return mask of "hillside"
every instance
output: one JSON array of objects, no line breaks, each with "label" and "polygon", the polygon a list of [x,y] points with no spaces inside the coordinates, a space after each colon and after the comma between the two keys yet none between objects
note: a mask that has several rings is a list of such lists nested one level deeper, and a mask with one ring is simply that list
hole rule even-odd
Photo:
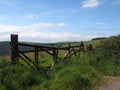
[{"label": "hillside", "polygon": [[[102,41],[95,40],[85,43],[92,43],[95,47],[95,53],[85,54],[82,52],[80,53],[80,57],[76,58],[78,57],[73,56],[65,60],[58,60],[58,61],[54,66],[52,69],[47,67],[46,67],[50,61],[52,57],[44,53],[39,53],[40,59],[39,58],[39,63],[40,69],[39,70],[32,67],[27,66],[25,62],[23,62],[20,58],[19,63],[19,64],[14,65],[13,66],[9,60],[2,58],[0,58],[0,90],[47,90],[94,90],[93,88],[98,85],[104,84],[102,80],[104,80],[103,76],[104,77],[108,76],[111,77],[120,77],[120,36],[114,36],[116,37],[111,37],[106,39]],[[112,83],[113,86],[117,84]],[[100,89],[103,88],[105,87],[100,87]],[[32,53],[31,55],[31,60],[32,58]],[[63,53],[64,52],[60,53],[62,55]],[[112,89],[107,89],[110,90],[114,90]],[[113,78],[112,78],[113,80],[115,79]]]},{"label": "hillside", "polygon": [[[0,56],[5,56],[10,55],[11,52],[10,49],[11,48],[10,43],[9,41],[4,41],[0,42]],[[20,50],[24,50],[22,51],[27,50],[33,50],[33,48],[29,47],[21,46],[23,47],[19,46]],[[41,43],[38,43],[28,42],[23,42],[21,43],[26,43],[38,45],[42,45],[45,46],[50,44]]]},{"label": "hillside", "polygon": [[10,45],[8,41],[2,41],[4,42],[0,42],[0,56],[3,56],[10,55]]},{"label": "hillside", "polygon": [[[54,44],[54,46],[58,47],[61,46],[68,46],[68,43],[71,43],[71,45],[79,45],[79,42],[64,42],[50,43],[42,43],[28,42],[20,42],[22,43],[34,45],[46,46],[50,46]],[[11,48],[10,43],[9,41],[4,41],[0,42],[0,56],[6,56],[10,55],[11,52],[10,49]],[[22,46],[19,46],[20,50],[24,51],[29,50],[33,50],[33,48],[24,46],[20,47]]]},{"label": "hillside", "polygon": [[[10,52],[11,48],[10,43],[9,41],[2,41],[4,42],[0,42],[0,56],[6,56],[10,55],[11,51]],[[26,47],[20,47],[21,50],[30,50],[34,48]]]}]

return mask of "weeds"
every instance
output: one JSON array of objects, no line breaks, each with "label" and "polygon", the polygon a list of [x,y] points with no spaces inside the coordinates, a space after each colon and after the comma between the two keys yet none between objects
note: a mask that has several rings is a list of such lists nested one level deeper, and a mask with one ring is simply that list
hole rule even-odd
[{"label": "weeds", "polygon": [[[60,60],[53,68],[53,69],[48,70],[44,70],[38,71],[27,66],[23,64],[21,65],[12,66],[9,61],[10,60],[5,60],[2,58],[0,58],[0,90],[89,90],[101,81],[101,76],[106,75],[116,76],[120,76],[120,36],[116,36],[118,37],[112,37],[103,41],[102,42],[98,44],[95,42],[94,42],[96,46],[95,52],[96,50],[96,54],[88,55],[83,55],[82,52],[80,58],[71,57],[69,60],[62,61]],[[46,58],[40,61],[40,66],[45,66],[50,65],[52,61],[50,56],[46,57],[46,55],[40,54],[40,57],[44,57]]]}]

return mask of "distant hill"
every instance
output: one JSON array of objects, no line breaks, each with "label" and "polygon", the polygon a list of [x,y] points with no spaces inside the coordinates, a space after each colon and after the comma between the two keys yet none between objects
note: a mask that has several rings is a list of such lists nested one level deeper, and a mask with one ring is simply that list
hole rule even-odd
[{"label": "distant hill", "polygon": [[[7,56],[11,54],[11,49],[10,42],[8,41],[2,41],[4,42],[0,42],[0,56]],[[33,48],[29,47],[22,46],[24,47],[19,46],[19,49],[24,51],[25,50],[33,50]]]},{"label": "distant hill", "polygon": [[93,40],[99,40],[106,39],[106,37],[100,37],[96,38],[91,39]]},{"label": "distant hill", "polygon": [[3,56],[10,55],[10,45],[8,41],[2,41],[4,42],[0,42],[0,56]]},{"label": "distant hill", "polygon": [[[0,56],[6,56],[11,54],[11,49],[10,42],[8,41],[2,41],[4,42],[0,42]],[[19,49],[23,51],[29,50],[33,50],[33,48],[31,47],[21,46],[23,47],[19,46]],[[38,43],[26,42],[21,42],[23,43],[32,44],[36,45],[34,44],[39,45],[44,45],[45,47],[45,44]]]},{"label": "distant hill", "polygon": [[[75,45],[73,44],[77,45],[78,44],[79,46],[79,42],[66,42],[52,43],[41,43],[27,42],[20,42],[22,43],[34,45],[46,46],[50,46],[54,44],[56,47],[64,46],[68,46],[68,43],[71,43],[71,45]],[[10,42],[8,41],[2,41],[4,42],[0,42],[0,56],[7,56],[11,54],[11,49]],[[21,46],[23,47],[19,46],[19,49],[23,51],[29,50],[33,50],[35,49],[31,47]]]}]

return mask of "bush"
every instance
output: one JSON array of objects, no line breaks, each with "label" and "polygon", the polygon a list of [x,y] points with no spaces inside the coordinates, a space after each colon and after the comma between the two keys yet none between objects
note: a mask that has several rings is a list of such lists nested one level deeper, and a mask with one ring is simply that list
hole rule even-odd
[{"label": "bush", "polygon": [[[0,62],[0,66],[3,68],[0,68],[0,85],[3,86],[1,87],[6,89],[4,90],[23,90],[24,88],[24,90],[28,89],[26,90],[31,89],[29,88],[35,86],[33,85],[38,85],[42,83],[44,81],[45,77],[38,72],[38,71],[31,68],[28,68],[22,65],[18,65],[14,66],[9,64],[8,62],[6,63],[4,59],[4,62],[2,59]],[[7,64],[5,65],[7,66],[2,66],[4,65]],[[2,90],[1,88],[0,90]]]},{"label": "bush", "polygon": [[120,67],[120,36],[113,36],[115,37],[111,37],[102,41],[101,44],[100,43],[98,47],[97,45],[96,52],[97,56],[96,54],[95,58],[93,62],[91,61],[92,62],[92,66],[94,62],[94,67],[101,71],[102,72],[106,75],[109,75],[116,76],[120,75],[120,71],[119,73]]},{"label": "bush", "polygon": [[[93,67],[89,65],[89,61],[87,60],[75,61],[77,60],[73,60],[69,61],[69,62],[66,66],[66,62],[65,65],[65,67],[60,69],[61,70],[57,71],[56,72],[54,75],[54,77],[52,81],[51,80],[52,85],[51,90],[90,90],[90,87],[94,86],[99,80],[100,77],[98,72],[93,68],[91,68]],[[64,65],[63,63],[62,68]]]},{"label": "bush", "polygon": [[101,42],[101,43],[97,48],[98,53],[102,53],[104,56],[105,57],[110,58],[108,57],[113,57],[111,58],[115,57],[119,59],[120,59],[120,36],[113,36],[115,37],[111,37]]}]

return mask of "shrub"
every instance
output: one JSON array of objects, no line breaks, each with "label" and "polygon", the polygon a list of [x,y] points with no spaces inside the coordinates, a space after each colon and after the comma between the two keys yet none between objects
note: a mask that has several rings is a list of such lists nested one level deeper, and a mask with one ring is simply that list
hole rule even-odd
[{"label": "shrub", "polygon": [[[31,88],[29,87],[33,87],[34,85],[38,85],[42,83],[44,81],[45,77],[36,70],[32,69],[33,68],[28,68],[23,65],[16,65],[14,66],[9,64],[2,60],[0,62],[0,66],[3,68],[0,68],[0,85],[7,90],[24,90],[22,89],[26,90],[27,88],[27,90]],[[5,64],[6,64],[6,66],[2,66]]]},{"label": "shrub", "polygon": [[93,65],[94,62],[94,67],[101,71],[102,72],[106,75],[110,75],[115,76],[120,75],[120,71],[119,73],[120,67],[120,36],[113,36],[115,37],[111,37],[102,41],[100,45],[99,43],[99,47],[98,45],[96,49],[96,54],[95,58],[93,62],[91,61]]}]

